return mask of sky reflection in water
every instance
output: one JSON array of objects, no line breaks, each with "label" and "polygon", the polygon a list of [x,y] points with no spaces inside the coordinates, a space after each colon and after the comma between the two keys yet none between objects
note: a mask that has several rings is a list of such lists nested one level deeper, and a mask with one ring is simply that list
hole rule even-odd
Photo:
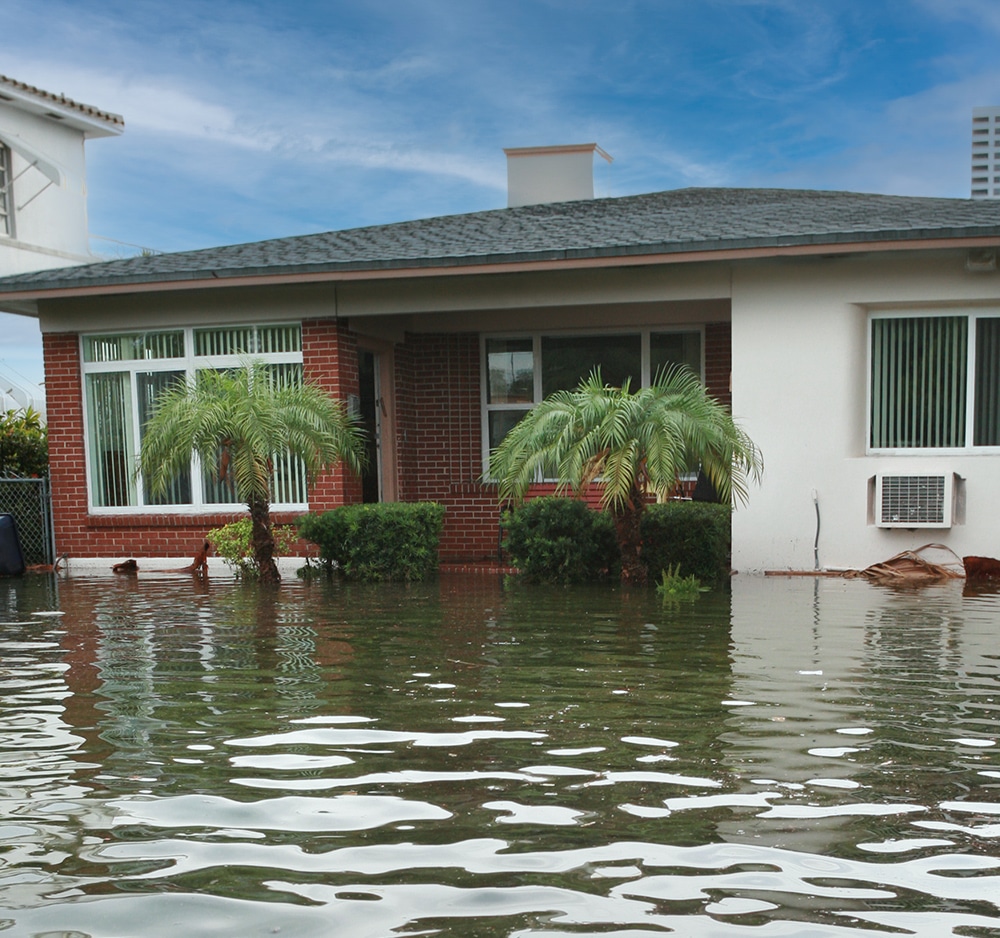
[{"label": "sky reflection in water", "polygon": [[1000,598],[963,594],[961,583],[902,593],[841,580],[735,578],[731,594],[705,594],[696,603],[663,605],[652,592],[526,588],[484,578],[450,578],[419,587],[287,583],[277,595],[230,584],[148,574],[137,581],[40,578],[0,582],[0,924],[11,935],[291,935],[662,936],[1000,935]]}]

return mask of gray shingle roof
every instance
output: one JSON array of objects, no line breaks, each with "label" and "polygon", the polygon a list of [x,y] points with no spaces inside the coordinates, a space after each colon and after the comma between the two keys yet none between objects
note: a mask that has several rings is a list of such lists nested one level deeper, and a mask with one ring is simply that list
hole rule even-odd
[{"label": "gray shingle roof", "polygon": [[811,190],[689,188],[635,196],[558,203],[487,211],[175,253],[108,261],[84,266],[41,271],[0,279],[0,292],[27,291],[194,280],[206,278],[439,267],[791,246],[1000,236],[1000,201],[908,197]]}]

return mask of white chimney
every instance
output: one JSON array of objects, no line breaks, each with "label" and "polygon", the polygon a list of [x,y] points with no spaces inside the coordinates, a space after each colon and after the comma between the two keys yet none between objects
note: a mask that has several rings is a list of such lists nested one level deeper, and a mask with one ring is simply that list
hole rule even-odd
[{"label": "white chimney", "polygon": [[508,179],[508,207],[594,198],[594,153],[611,163],[613,158],[595,143],[584,144],[542,147],[506,148]]}]

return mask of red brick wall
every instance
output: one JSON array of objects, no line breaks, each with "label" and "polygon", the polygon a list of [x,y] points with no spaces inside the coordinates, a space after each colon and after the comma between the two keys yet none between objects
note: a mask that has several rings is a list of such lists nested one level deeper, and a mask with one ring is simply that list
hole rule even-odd
[{"label": "red brick wall", "polygon": [[57,552],[78,555],[87,545],[89,533],[86,526],[87,510],[82,392],[78,336],[74,334],[43,334],[43,350],[46,386],[50,475]]},{"label": "red brick wall", "polygon": [[[480,343],[476,334],[440,335],[409,335],[396,354],[396,373],[400,498],[404,501],[434,500],[447,506],[441,548],[442,559],[451,562],[497,558],[499,514],[495,487],[481,484],[482,460],[480,365]],[[727,407],[731,406],[730,378],[731,364],[731,330],[729,322],[707,324],[705,331],[706,386],[710,394]],[[533,487],[532,496],[552,493],[554,486],[544,485]],[[594,488],[586,499],[596,506],[600,493]]]},{"label": "red brick wall", "polygon": [[44,334],[43,339],[48,419],[50,467],[56,547],[57,553],[78,557],[193,556],[209,529],[236,519],[237,513],[195,517],[162,515],[88,516],[87,504],[82,389],[78,336],[71,334]]},{"label": "red brick wall", "polygon": [[482,473],[479,343],[477,334],[437,334],[433,335],[410,335],[396,353],[397,429],[397,451],[399,455],[400,501],[437,501],[446,507],[440,555],[444,561],[494,559],[497,553],[499,514],[494,488],[478,482]]},{"label": "red brick wall", "polygon": [[[342,322],[333,319],[321,320],[307,320],[302,323],[303,369],[305,379],[315,384],[336,398],[346,403],[351,395],[358,395],[359,389],[357,343],[355,337]],[[362,498],[361,479],[339,466],[330,471],[322,473],[309,488],[310,511],[325,511],[343,504],[360,502]]]},{"label": "red brick wall", "polygon": [[[480,406],[480,344],[476,334],[409,335],[395,353],[396,423],[399,497],[403,501],[436,501],[447,507],[440,555],[447,561],[494,559],[497,553],[499,510],[494,487],[482,484],[482,446]],[[44,343],[53,497],[58,552],[74,556],[193,556],[208,529],[235,519],[241,514],[88,516],[78,338],[74,335],[44,335]],[[357,341],[344,323],[329,319],[303,322],[304,375],[343,401],[358,392]],[[710,393],[728,407],[731,400],[729,385],[731,354],[729,322],[706,326],[706,382]],[[339,468],[318,478],[310,490],[310,509],[316,511],[361,501],[360,481]],[[275,515],[277,523],[288,523],[292,516]],[[539,487],[536,495],[551,491],[551,487]]]},{"label": "red brick wall", "polygon": [[[85,468],[84,425],[78,336],[73,334],[44,334],[43,341],[49,421],[50,472],[57,553],[75,557],[191,557],[199,549],[207,531],[244,516],[240,511],[207,515],[169,514],[88,515]],[[343,400],[357,391],[357,360],[355,340],[344,326],[333,321],[310,321],[303,324],[304,372],[308,377]],[[310,492],[310,505],[319,511],[350,501],[360,501],[360,482],[340,468],[318,478]],[[295,513],[273,513],[274,523],[283,524],[293,521]]]}]

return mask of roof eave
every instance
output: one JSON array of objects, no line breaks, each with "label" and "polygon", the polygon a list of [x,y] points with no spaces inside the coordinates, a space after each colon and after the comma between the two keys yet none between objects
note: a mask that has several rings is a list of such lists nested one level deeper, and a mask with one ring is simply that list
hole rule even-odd
[{"label": "roof eave", "polygon": [[900,237],[869,239],[844,232],[829,236],[795,236],[727,242],[722,248],[717,241],[676,245],[644,245],[499,255],[485,255],[391,261],[230,268],[184,271],[154,276],[110,277],[48,287],[40,286],[18,290],[0,285],[0,309],[26,313],[26,304],[34,305],[43,300],[99,295],[107,295],[326,282],[485,275],[594,268],[649,266],[664,264],[727,262],[771,258],[1000,247],[1000,232],[982,233],[982,229],[959,229],[956,234],[933,231],[892,232]]},{"label": "roof eave", "polygon": [[122,116],[44,90],[0,74],[0,91],[4,98],[3,103],[35,115],[45,117],[71,127],[83,133],[85,137],[90,138],[120,135],[124,130],[124,120]]}]

